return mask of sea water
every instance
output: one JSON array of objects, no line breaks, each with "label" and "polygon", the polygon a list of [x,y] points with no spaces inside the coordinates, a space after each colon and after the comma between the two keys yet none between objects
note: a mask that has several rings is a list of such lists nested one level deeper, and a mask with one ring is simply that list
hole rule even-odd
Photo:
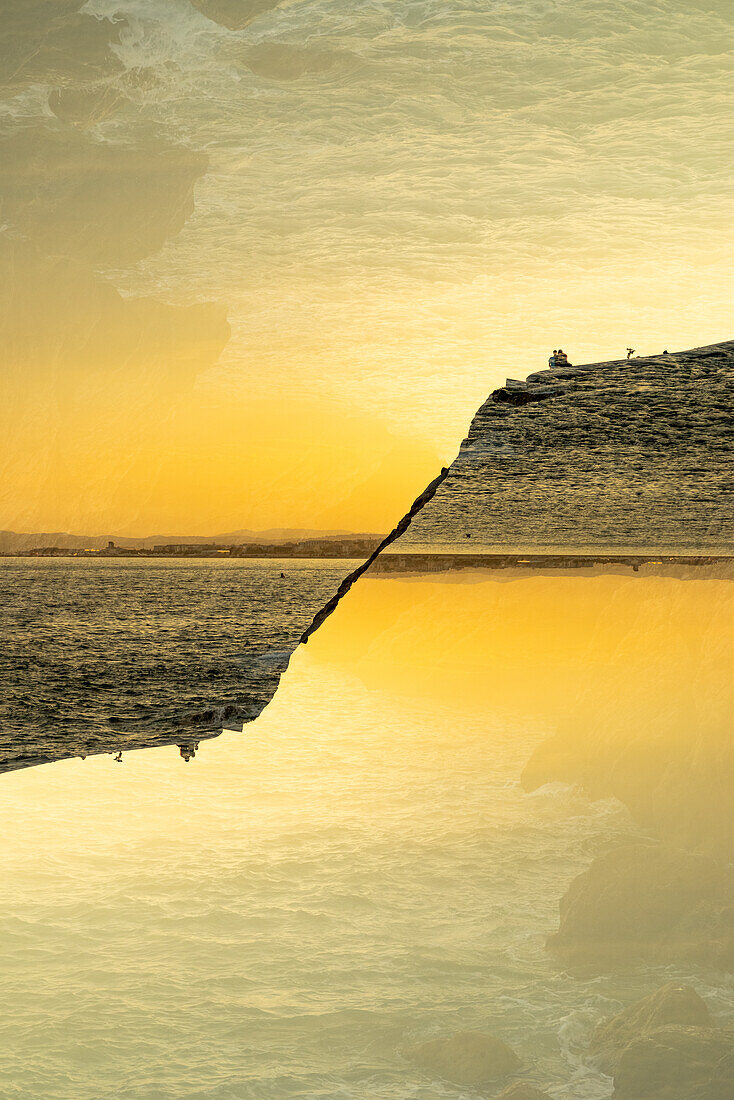
[{"label": "sea water", "polygon": [[[329,623],[334,657],[316,638],[297,652],[273,702],[244,732],[206,742],[188,764],[170,747],[123,754],[122,764],[103,756],[26,769],[1,777],[2,881],[0,956],[5,1008],[0,1046],[0,1096],[11,1098],[164,1098],[454,1100],[480,1094],[431,1077],[411,1063],[405,1048],[424,1039],[474,1028],[499,1036],[518,1051],[527,1077],[559,1099],[591,1100],[611,1096],[612,1082],[584,1063],[584,1052],[593,1023],[671,978],[691,980],[715,1010],[734,1007],[730,991],[704,972],[662,967],[582,981],[561,973],[545,951],[544,937],[557,926],[559,896],[597,853],[640,832],[617,801],[590,802],[580,791],[557,783],[526,795],[517,780],[528,755],[550,731],[550,715],[501,705],[443,680],[440,691],[425,688],[442,670],[417,655],[406,626],[403,660],[391,646],[384,678],[369,672],[380,661],[385,623],[361,625],[363,645],[356,653],[347,600]],[[469,590],[456,584],[441,590],[449,605]],[[365,581],[375,595],[403,581]],[[412,581],[416,607],[430,582]]]},{"label": "sea water", "polygon": [[235,729],[256,716],[270,699],[299,637],[357,562],[347,560],[225,558],[0,558],[0,601],[3,633],[0,654],[0,771],[65,757],[174,743],[189,753],[200,738],[215,735],[225,726]]}]

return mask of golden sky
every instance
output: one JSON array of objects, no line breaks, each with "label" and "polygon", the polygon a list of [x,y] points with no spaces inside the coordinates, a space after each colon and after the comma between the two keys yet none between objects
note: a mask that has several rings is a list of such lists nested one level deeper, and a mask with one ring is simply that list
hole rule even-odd
[{"label": "golden sky", "polygon": [[416,0],[357,6],[336,0],[249,3],[239,0],[88,0],[39,0],[4,13],[0,44],[0,338],[2,348],[0,528],[120,534],[189,533],[275,527],[387,529],[457,447],[477,406],[497,383],[543,366],[551,349],[562,343],[576,362],[692,346],[727,338],[732,296],[732,7],[721,0],[571,0],[503,2]]}]

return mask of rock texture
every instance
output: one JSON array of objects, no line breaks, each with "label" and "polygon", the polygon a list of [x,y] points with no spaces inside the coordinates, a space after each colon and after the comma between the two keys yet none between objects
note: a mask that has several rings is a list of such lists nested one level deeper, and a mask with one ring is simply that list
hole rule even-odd
[{"label": "rock texture", "polygon": [[445,483],[396,550],[460,542],[470,534],[473,546],[529,547],[646,547],[700,550],[734,546],[734,510],[732,506],[732,459],[734,455],[734,341],[683,352],[543,371],[495,391],[477,413]]},{"label": "rock texture", "polygon": [[279,6],[281,0],[192,0],[193,5],[201,11],[206,17],[230,30],[236,31],[246,27],[261,15]]},{"label": "rock texture", "polygon": [[648,1035],[659,1028],[671,1025],[694,1027],[710,1027],[712,1023],[707,1005],[690,985],[671,982],[624,1009],[613,1017],[600,1023],[593,1033],[589,1049],[595,1063],[607,1075],[614,1076],[622,1054],[629,1044]]},{"label": "rock texture", "polygon": [[301,637],[301,642],[306,643],[308,639],[331,614],[356,581],[366,572],[379,556],[407,530],[414,519],[432,498],[437,490],[448,474],[448,469],[444,467],[438,475],[415,500],[408,511],[368,558],[342,581],[333,597],[321,608]]},{"label": "rock texture", "polygon": [[656,844],[639,844],[620,847],[595,860],[587,871],[575,879],[560,902],[560,929],[547,940],[549,948],[567,968],[602,972],[619,964],[642,960],[659,961],[688,960],[728,968],[734,967],[734,879],[729,869],[703,855]]},{"label": "rock texture", "polygon": [[[652,689],[644,700],[641,674],[635,683],[619,686],[619,708],[609,699],[606,708],[597,708],[593,730],[565,729],[539,745],[523,770],[521,783],[528,792],[553,781],[579,784],[593,798],[615,797],[624,803],[642,826],[676,846],[696,848],[728,860],[734,849],[734,728],[731,723],[732,682],[712,684],[716,694],[696,701],[687,685],[671,686],[670,698],[678,703],[677,710],[662,707],[651,717]],[[709,670],[690,668],[691,688],[696,686],[695,674],[699,674],[699,691],[704,694],[703,672],[711,682],[718,657],[713,651],[707,655]],[[729,580],[722,594],[720,625],[732,604],[734,587]],[[635,696],[640,700],[639,726],[629,722],[629,714]]]},{"label": "rock texture", "polygon": [[530,1083],[521,1081],[515,1083],[504,1089],[496,1096],[495,1100],[551,1100],[550,1095],[546,1092],[539,1089]]},{"label": "rock texture", "polygon": [[208,156],[189,149],[159,142],[131,148],[98,141],[76,130],[59,132],[30,126],[5,137],[0,144],[0,198],[4,217],[12,221],[14,228],[43,251],[94,265],[131,264],[160,249],[167,240],[178,233],[194,209],[194,183],[206,172]]},{"label": "rock texture", "polygon": [[659,1029],[631,1043],[622,1054],[614,1082],[614,1100],[726,1100],[734,1096],[734,1028],[711,1029],[670,1025]]},{"label": "rock texture", "polygon": [[437,1038],[417,1045],[406,1051],[407,1056],[428,1071],[457,1085],[476,1086],[507,1076],[517,1070],[520,1065],[519,1058],[509,1046],[493,1036],[478,1032],[462,1032],[447,1038]]}]

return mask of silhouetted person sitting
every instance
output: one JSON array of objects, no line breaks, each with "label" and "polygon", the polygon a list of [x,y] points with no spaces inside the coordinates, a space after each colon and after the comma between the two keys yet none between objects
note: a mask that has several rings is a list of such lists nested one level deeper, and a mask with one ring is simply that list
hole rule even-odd
[{"label": "silhouetted person sitting", "polygon": [[568,358],[566,354],[563,350],[559,348],[555,354],[556,365],[561,366],[565,366],[569,365]]},{"label": "silhouetted person sitting", "polygon": [[551,369],[555,368],[556,362],[556,358],[557,352],[555,348],[551,357],[549,357],[548,364]]}]

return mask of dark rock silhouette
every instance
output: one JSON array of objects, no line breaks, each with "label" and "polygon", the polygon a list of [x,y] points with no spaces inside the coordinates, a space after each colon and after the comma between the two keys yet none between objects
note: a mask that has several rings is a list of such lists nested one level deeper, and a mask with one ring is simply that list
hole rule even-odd
[{"label": "dark rock silhouette", "polygon": [[519,1068],[520,1062],[514,1051],[502,1041],[490,1035],[478,1032],[461,1032],[447,1038],[438,1038],[421,1043],[408,1049],[406,1055],[426,1070],[457,1085],[475,1086],[507,1076]]},{"label": "dark rock silhouette", "polygon": [[614,1100],[726,1100],[734,1096],[734,1028],[703,1028],[668,1025],[630,1043],[622,1054],[614,1080]]},{"label": "dark rock silhouette", "polygon": [[128,148],[97,141],[76,130],[58,133],[31,125],[4,138],[0,145],[0,197],[4,214],[22,234],[46,252],[67,256],[93,264],[129,264],[155,252],[181,229],[193,210],[194,183],[206,172],[208,156],[184,147],[160,144]]},{"label": "dark rock silhouette", "polygon": [[[650,718],[640,717],[640,729],[629,724],[629,708],[616,708],[611,704],[597,710],[593,735],[584,737],[570,727],[544,741],[533,753],[523,771],[521,782],[529,792],[551,781],[578,783],[592,798],[616,797],[628,807],[637,821],[665,841],[684,847],[702,849],[726,859],[734,850],[734,742],[726,714],[729,686],[722,683],[720,699],[696,703],[691,691],[686,696],[691,725],[662,710]],[[642,682],[625,685],[630,700],[640,699],[645,686]],[[682,687],[679,702],[684,698]]]},{"label": "dark rock silhouette", "polygon": [[573,881],[560,903],[560,930],[548,938],[548,947],[567,968],[600,972],[639,960],[657,961],[688,960],[728,968],[734,967],[734,878],[727,868],[703,855],[654,843],[622,846],[596,859],[588,869]]},{"label": "dark rock silhouette", "polygon": [[98,80],[111,72],[118,72],[123,68],[112,47],[119,44],[121,34],[128,26],[127,20],[117,13],[115,19],[96,18],[92,14],[81,12],[78,0],[36,0],[32,3],[3,0],[0,4],[0,57],[3,63],[0,78],[0,90],[11,94],[34,84],[59,84],[62,88],[70,82],[88,82]]},{"label": "dark rock silhouette", "polygon": [[613,1076],[617,1068],[621,1056],[630,1042],[642,1038],[661,1027],[672,1025],[695,1027],[710,1027],[712,1022],[707,1005],[690,985],[671,982],[624,1009],[614,1016],[598,1024],[592,1036],[589,1049],[595,1063],[606,1075]]},{"label": "dark rock silhouette", "polygon": [[279,6],[281,0],[192,0],[193,5],[211,20],[231,30],[240,30],[247,26],[261,15]]},{"label": "dark rock silhouette", "polygon": [[415,517],[433,497],[436,491],[448,474],[448,468],[443,467],[440,473],[415,500],[408,511],[362,565],[352,572],[343,580],[334,596],[318,613],[300,639],[304,643],[335,609],[353,585],[370,567],[380,554],[406,531]]},{"label": "dark rock silhouette", "polygon": [[513,1084],[502,1090],[495,1098],[495,1100],[551,1100],[550,1094],[537,1088],[529,1082],[520,1081]]}]

